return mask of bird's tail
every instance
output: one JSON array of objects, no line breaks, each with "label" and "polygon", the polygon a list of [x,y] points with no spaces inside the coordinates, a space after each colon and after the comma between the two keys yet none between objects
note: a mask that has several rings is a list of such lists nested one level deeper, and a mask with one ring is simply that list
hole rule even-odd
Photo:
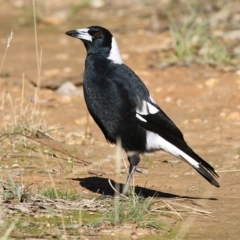
[{"label": "bird's tail", "polygon": [[214,179],[219,177],[212,166],[205,161],[199,156],[190,149],[191,153],[191,156],[183,152],[182,152],[181,156],[184,161],[185,161],[190,165],[201,175],[210,183],[216,187],[220,187],[219,183]]}]

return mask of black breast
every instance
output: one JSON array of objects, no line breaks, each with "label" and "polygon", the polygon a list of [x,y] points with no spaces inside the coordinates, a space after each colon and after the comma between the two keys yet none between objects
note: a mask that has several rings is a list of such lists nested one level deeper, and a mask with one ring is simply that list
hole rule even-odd
[{"label": "black breast", "polygon": [[87,64],[84,75],[84,96],[89,112],[104,134],[107,140],[112,143],[116,143],[117,139],[120,138],[124,149],[130,151],[145,151],[146,135],[146,131],[138,122],[135,117],[135,111],[139,95],[144,95],[145,98],[148,94],[148,93],[144,86],[142,90],[142,82],[140,82],[137,76],[127,67],[123,64],[113,64],[106,60],[105,64],[102,60],[101,64]]}]

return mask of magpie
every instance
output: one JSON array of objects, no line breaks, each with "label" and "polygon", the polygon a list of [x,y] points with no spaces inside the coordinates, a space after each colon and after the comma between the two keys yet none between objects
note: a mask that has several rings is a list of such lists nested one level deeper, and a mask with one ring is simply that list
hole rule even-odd
[{"label": "magpie", "polygon": [[140,155],[138,154],[162,150],[181,159],[190,165],[210,183],[216,187],[220,187],[219,183],[215,179],[219,177],[212,166],[204,160],[191,149],[185,141],[182,133],[174,123],[157,104],[151,96],[148,90],[142,81],[123,61],[120,54],[116,40],[108,30],[99,26],[92,26],[90,27],[67,31],[66,35],[79,39],[83,42],[87,52],[83,82],[83,88],[85,101],[89,112],[103,133],[107,141],[114,144],[120,139],[122,147],[126,152],[130,166],[128,176],[123,190],[123,194],[127,193],[130,182],[140,161]]}]

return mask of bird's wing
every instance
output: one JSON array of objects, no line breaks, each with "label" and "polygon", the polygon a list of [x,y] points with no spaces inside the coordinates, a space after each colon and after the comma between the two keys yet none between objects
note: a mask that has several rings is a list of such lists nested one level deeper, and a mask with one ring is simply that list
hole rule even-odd
[{"label": "bird's wing", "polygon": [[148,100],[144,100],[138,99],[138,104],[136,110],[136,118],[141,121],[138,121],[142,124],[144,124],[146,129],[155,132],[155,131],[159,132],[160,131],[164,136],[166,132],[167,133],[180,139],[184,141],[183,135],[182,133],[174,123],[155,102],[151,96],[150,96]]},{"label": "bird's wing", "polygon": [[218,176],[213,167],[204,160],[199,156],[189,147],[185,141],[181,132],[177,127],[157,105],[150,96],[148,101],[144,100],[140,100],[137,108],[136,109],[136,118],[141,125],[146,129],[146,148],[150,151],[154,150],[161,149],[171,154],[184,160],[193,167],[208,181],[215,186],[219,187],[218,182],[214,179]]}]

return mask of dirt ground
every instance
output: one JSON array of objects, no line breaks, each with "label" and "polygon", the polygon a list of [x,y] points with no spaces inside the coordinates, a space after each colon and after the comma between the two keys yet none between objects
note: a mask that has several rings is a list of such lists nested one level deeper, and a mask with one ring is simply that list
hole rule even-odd
[{"label": "dirt ground", "polygon": [[[75,164],[71,170],[65,168],[58,160],[47,162],[47,168],[51,172],[57,186],[71,186],[76,190],[90,196],[97,196],[111,192],[107,178],[124,184],[127,172],[122,164],[120,177],[116,179],[115,170],[115,156],[116,148],[108,144],[96,124],[90,118],[89,136],[85,138],[87,119],[87,111],[82,93],[81,79],[84,68],[85,52],[83,44],[75,39],[65,36],[64,32],[71,29],[85,27],[96,23],[112,30],[118,44],[125,63],[133,69],[146,84],[155,100],[183,132],[186,140],[196,152],[213,165],[219,175],[220,188],[214,188],[186,164],[163,152],[157,152],[143,157],[139,167],[142,172],[135,175],[135,186],[152,198],[156,191],[160,198],[171,198],[176,197],[193,199],[204,205],[206,210],[212,213],[208,216],[185,214],[183,219],[177,223],[173,239],[239,239],[240,235],[239,219],[240,213],[239,203],[240,197],[240,103],[239,99],[240,83],[240,71],[224,71],[207,66],[193,65],[189,66],[179,65],[163,68],[157,68],[159,61],[163,61],[156,52],[157,47],[171,42],[168,35],[164,33],[159,33],[147,29],[149,21],[145,19],[141,21],[130,17],[122,24],[121,13],[115,18],[106,10],[106,16],[101,12],[97,23],[96,19],[97,8],[91,10],[83,9],[79,15],[72,20],[55,25],[47,24],[43,22],[38,22],[38,47],[41,58],[41,83],[43,87],[39,90],[37,102],[39,107],[36,112],[38,119],[42,118],[47,127],[51,129],[50,135],[58,141],[73,145],[78,148],[79,158],[91,162],[90,167],[79,164]],[[1,113],[0,124],[2,130],[14,120],[14,111],[28,105],[29,109],[33,109],[34,89],[32,82],[37,82],[37,64],[33,25],[26,14],[27,23],[23,26],[19,22],[23,17],[23,9],[14,7],[2,0],[1,12],[5,17],[1,16],[0,45],[1,59],[5,51],[7,38],[13,30],[13,38],[9,47],[3,64],[0,81],[1,100],[0,109]],[[11,170],[13,174],[18,174],[21,170],[23,180],[27,183],[32,183],[35,188],[50,186],[50,181],[47,171],[43,171],[43,165],[41,158],[33,157],[27,160],[13,159],[3,158],[1,162],[2,171],[7,168]],[[57,84],[68,80],[77,83],[80,94],[76,96],[59,96],[55,90],[43,88],[46,83]],[[22,99],[22,86],[23,78],[25,86]],[[2,148],[1,157],[5,154]]]}]

